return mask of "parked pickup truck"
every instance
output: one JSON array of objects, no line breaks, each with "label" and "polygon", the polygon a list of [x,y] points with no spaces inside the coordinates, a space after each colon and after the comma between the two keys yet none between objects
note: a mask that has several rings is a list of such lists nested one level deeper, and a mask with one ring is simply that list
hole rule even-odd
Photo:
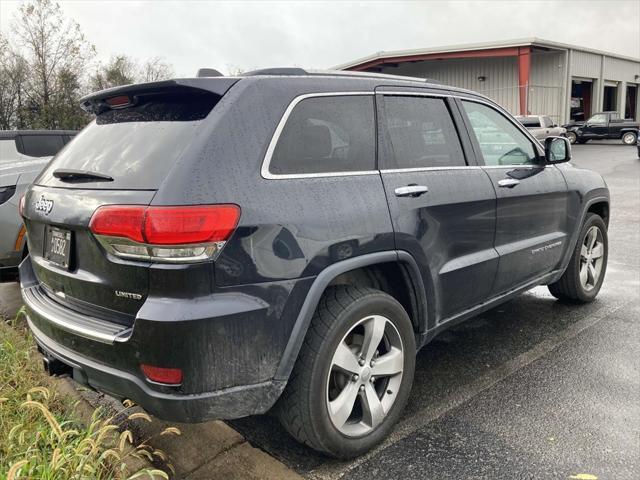
[{"label": "parked pickup truck", "polygon": [[527,116],[516,116],[516,119],[526,128],[539,140],[544,141],[545,138],[552,136],[566,136],[566,129],[556,124],[549,116],[541,115],[529,115]]},{"label": "parked pickup truck", "polygon": [[630,119],[621,119],[618,112],[598,112],[592,116],[585,122],[574,122],[564,125],[567,130],[567,137],[571,143],[578,143],[582,144],[592,139],[621,139],[624,144],[629,145],[634,145],[638,137],[639,124]]}]

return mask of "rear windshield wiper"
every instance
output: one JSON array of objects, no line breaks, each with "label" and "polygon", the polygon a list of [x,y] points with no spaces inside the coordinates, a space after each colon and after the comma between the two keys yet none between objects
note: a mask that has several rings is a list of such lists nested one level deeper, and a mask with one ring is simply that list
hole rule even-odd
[{"label": "rear windshield wiper", "polygon": [[58,169],[53,172],[53,176],[63,181],[113,181],[112,177],[108,175],[84,170],[64,169]]}]

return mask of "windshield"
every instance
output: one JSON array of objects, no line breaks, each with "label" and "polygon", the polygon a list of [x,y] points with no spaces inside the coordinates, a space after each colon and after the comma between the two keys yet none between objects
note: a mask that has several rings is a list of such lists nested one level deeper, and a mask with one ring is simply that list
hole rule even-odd
[{"label": "windshield", "polygon": [[605,124],[606,122],[606,115],[602,114],[597,114],[593,116],[587,121],[587,123],[592,124]]},{"label": "windshield", "polygon": [[541,127],[540,120],[536,117],[519,117],[518,119],[522,125],[528,128],[537,128]]},{"label": "windshield", "polygon": [[[158,188],[172,167],[192,140],[201,122],[213,108],[219,97],[213,94],[193,95],[187,96],[155,96],[149,99],[138,100],[134,106],[103,112],[81,132],[77,135],[71,143],[56,156],[37,181],[40,185],[75,187],[54,177],[53,172],[57,170],[82,170],[112,177],[114,182],[94,184],[98,188],[152,190]],[[86,188],[88,183],[80,183],[74,188]]]}]

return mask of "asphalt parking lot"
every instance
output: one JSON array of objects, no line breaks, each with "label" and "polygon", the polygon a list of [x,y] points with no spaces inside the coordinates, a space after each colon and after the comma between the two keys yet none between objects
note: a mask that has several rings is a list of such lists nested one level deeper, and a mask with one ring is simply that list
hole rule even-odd
[{"label": "asphalt parking lot", "polygon": [[[590,478],[623,480],[640,478],[640,163],[635,149],[613,141],[573,146],[574,164],[601,172],[612,192],[609,264],[604,285],[596,302],[587,306],[562,305],[542,286],[443,334],[419,353],[412,396],[403,417],[391,437],[376,450],[354,461],[342,462],[327,459],[293,441],[271,416],[251,417],[229,423],[255,447],[259,447],[304,477],[320,479],[348,478],[359,479],[551,479]],[[15,285],[0,285],[0,299],[18,298]]]},{"label": "asphalt parking lot", "polygon": [[600,479],[640,479],[640,163],[635,148],[611,141],[574,146],[574,165],[599,171],[610,186],[612,197],[609,264],[603,288],[596,302],[585,306],[564,305],[556,300],[541,286],[440,336],[419,353],[413,392],[404,416],[390,439],[370,454],[351,462],[331,461],[292,441],[273,418],[268,416],[243,419],[230,423],[252,443],[271,454],[305,477],[323,479],[343,478],[356,479],[568,479],[590,474]]}]

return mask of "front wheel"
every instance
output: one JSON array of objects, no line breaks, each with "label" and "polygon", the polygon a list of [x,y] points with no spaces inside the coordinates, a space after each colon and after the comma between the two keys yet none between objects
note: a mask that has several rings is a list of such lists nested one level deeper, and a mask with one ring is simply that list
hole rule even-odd
[{"label": "front wheel", "polygon": [[602,218],[598,214],[588,213],[580,233],[579,238],[569,263],[562,277],[555,283],[548,285],[551,294],[559,299],[580,303],[587,303],[593,301],[597,295],[602,285],[606,271],[608,255],[608,239],[606,226]]},{"label": "front wheel", "polygon": [[635,145],[637,140],[637,134],[633,132],[626,132],[622,137],[622,143],[626,145]]},{"label": "front wheel", "polygon": [[353,286],[330,287],[325,293],[315,314],[287,386],[275,409],[286,430],[298,440],[323,453],[340,458],[351,458],[365,453],[385,438],[399,417],[407,401],[411,387],[415,365],[415,340],[411,322],[404,308],[392,297],[378,290]]},{"label": "front wheel", "polygon": [[570,144],[575,144],[577,141],[577,136],[575,132],[570,131],[566,133],[566,138],[569,140]]}]

